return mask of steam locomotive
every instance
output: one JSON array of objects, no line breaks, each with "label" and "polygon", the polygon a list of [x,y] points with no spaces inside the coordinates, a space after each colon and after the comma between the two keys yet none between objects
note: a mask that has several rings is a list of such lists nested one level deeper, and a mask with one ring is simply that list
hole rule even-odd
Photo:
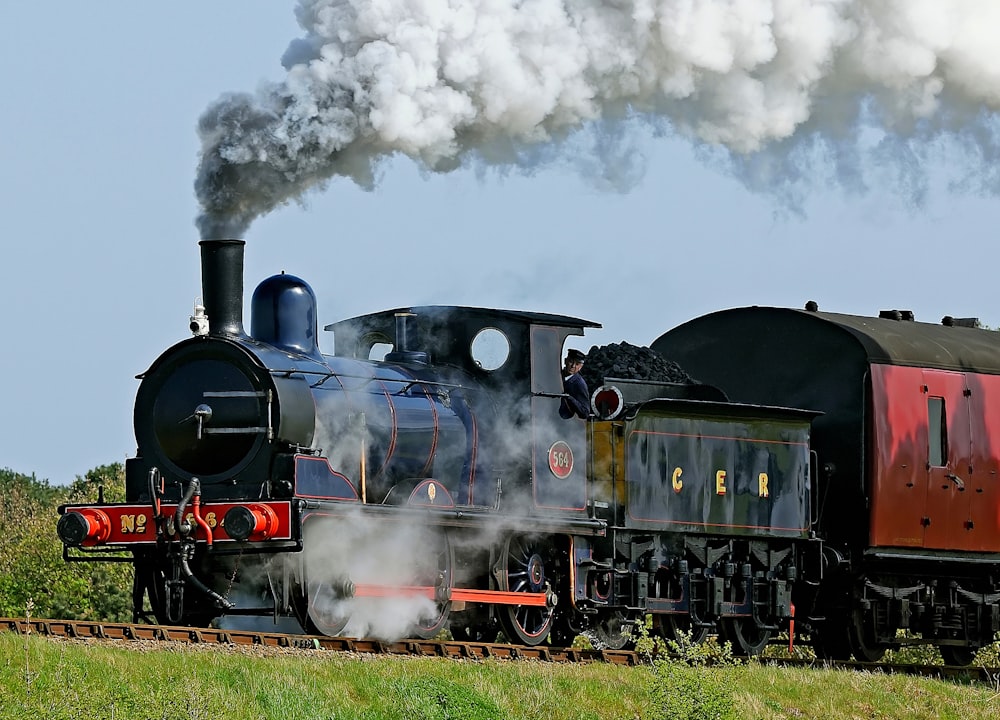
[{"label": "steam locomotive", "polygon": [[654,631],[666,637],[720,635],[740,654],[757,654],[784,629],[809,638],[822,657],[876,658],[906,629],[939,647],[946,660],[964,664],[995,635],[1000,619],[997,453],[997,425],[985,415],[990,399],[1000,393],[1000,339],[960,321],[936,327],[897,317],[876,319],[771,308],[746,308],[701,317],[662,335],[652,346],[704,381],[682,384],[637,378],[607,378],[593,392],[589,419],[563,418],[560,358],[567,340],[599,325],[579,318],[532,312],[445,306],[399,308],[333,323],[334,354],[319,352],[316,297],[306,282],[285,273],[264,280],[252,294],[250,334],[243,327],[243,241],[213,240],[201,242],[204,307],[191,318],[192,337],[166,350],[142,376],[135,404],[136,456],[126,462],[126,502],[63,506],[57,528],[68,561],[126,561],[134,564],[133,617],[172,624],[206,625],[224,616],[293,616],[310,633],[432,638],[447,628],[456,639],[565,644],[584,631],[604,647],[625,647],[632,626],[651,616]]}]

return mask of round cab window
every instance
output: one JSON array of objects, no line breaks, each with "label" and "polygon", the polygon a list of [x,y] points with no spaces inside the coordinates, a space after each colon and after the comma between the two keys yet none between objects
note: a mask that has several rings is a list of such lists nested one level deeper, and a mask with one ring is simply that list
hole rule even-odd
[{"label": "round cab window", "polygon": [[481,330],[477,333],[471,344],[471,356],[478,366],[487,371],[493,371],[503,366],[510,354],[510,344],[506,334],[495,328],[489,327]]}]

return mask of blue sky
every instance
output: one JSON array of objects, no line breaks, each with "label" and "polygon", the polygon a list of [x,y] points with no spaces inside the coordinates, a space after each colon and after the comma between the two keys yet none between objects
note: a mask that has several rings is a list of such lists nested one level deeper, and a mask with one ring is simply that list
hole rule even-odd
[{"label": "blue sky", "polygon": [[[537,310],[578,316],[604,324],[576,343],[580,348],[620,341],[646,346],[668,328],[707,311],[751,304],[800,307],[809,299],[830,311],[873,315],[885,308],[912,308],[919,320],[937,322],[944,315],[979,317],[992,326],[1000,325],[996,235],[1000,211],[996,196],[947,193],[943,178],[957,171],[946,163],[929,167],[932,191],[920,206],[877,186],[858,194],[819,184],[807,194],[800,213],[789,213],[773,196],[752,192],[687,139],[631,125],[626,134],[640,152],[645,171],[628,192],[601,190],[568,152],[534,171],[460,169],[436,175],[403,156],[383,164],[375,190],[365,191],[343,178],[261,218],[246,232],[246,297],[260,279],[283,270],[310,281],[319,298],[321,324],[380,309],[411,304],[462,304]],[[0,128],[0,257],[5,272],[0,287],[6,322],[0,368],[4,411],[0,418],[0,466],[65,484],[95,466],[133,455],[132,410],[138,375],[170,344],[183,339],[200,284],[194,179],[200,145],[195,125],[207,105],[226,91],[252,91],[263,80],[280,81],[286,74],[279,61],[290,41],[301,35],[291,2],[252,0],[147,4],[110,0],[96,4],[7,2],[0,9],[0,58],[6,68]]]}]

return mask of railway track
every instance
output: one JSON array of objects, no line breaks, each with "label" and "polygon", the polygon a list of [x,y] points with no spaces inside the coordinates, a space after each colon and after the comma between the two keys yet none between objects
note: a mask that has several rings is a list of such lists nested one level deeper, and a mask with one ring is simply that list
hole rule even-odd
[{"label": "railway track", "polygon": [[153,641],[336,651],[350,653],[444,657],[458,659],[519,659],[552,662],[605,662],[620,665],[637,665],[643,663],[640,654],[631,651],[589,650],[543,646],[517,646],[506,644],[407,639],[393,642],[315,635],[297,635],[239,630],[61,620],[14,618],[0,618],[0,631],[77,639],[136,641]]},{"label": "railway track", "polygon": [[[378,640],[207,628],[25,618],[0,618],[0,631],[83,640],[169,642],[182,643],[342,652],[347,653],[435,657],[480,660],[492,658],[499,659],[575,663],[602,662],[626,666],[649,664],[649,657],[637,652],[622,650],[590,650],[544,646],[518,646],[506,644],[407,639],[391,642]],[[799,658],[768,658],[758,660],[778,667],[823,667],[837,669],[912,675],[959,681],[984,683],[1000,688],[1000,668],[831,661],[823,662]]]}]

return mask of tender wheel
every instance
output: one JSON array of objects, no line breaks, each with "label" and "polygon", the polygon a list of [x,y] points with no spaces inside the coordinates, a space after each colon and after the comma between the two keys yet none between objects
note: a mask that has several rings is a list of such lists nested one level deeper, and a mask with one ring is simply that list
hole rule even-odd
[{"label": "tender wheel", "polygon": [[852,620],[848,628],[848,636],[852,653],[857,660],[863,662],[879,662],[884,656],[887,648],[877,642],[874,630],[866,620],[871,619],[861,611],[855,611],[852,615]]},{"label": "tender wheel", "polygon": [[[418,586],[429,586],[438,588],[440,597],[445,597],[452,584],[454,561],[454,554],[447,536],[442,534],[438,538],[436,551],[422,557],[418,562],[413,582]],[[417,620],[411,628],[411,632],[416,638],[429,639],[437,635],[447,623],[452,602],[436,598],[434,612]]]},{"label": "tender wheel", "polygon": [[629,624],[624,613],[615,611],[600,614],[597,620],[586,633],[596,649],[620,650],[627,647],[631,647],[634,643],[634,639],[631,634]]},{"label": "tender wheel", "polygon": [[698,627],[692,628],[690,616],[678,614],[654,614],[652,624],[654,632],[666,640],[685,643],[689,636],[691,644],[699,644],[705,641],[709,634],[709,627]]},{"label": "tender wheel", "polygon": [[945,665],[965,667],[973,663],[977,654],[977,650],[966,646],[958,646],[948,645],[938,647],[940,654]]},{"label": "tender wheel", "polygon": [[731,643],[733,654],[744,656],[754,656],[760,654],[765,648],[773,635],[773,631],[762,628],[750,617],[724,617],[721,621],[721,636],[723,640]]},{"label": "tender wheel", "polygon": [[[504,545],[499,560],[499,581],[502,590],[509,592],[540,593],[547,589],[546,565],[548,554],[546,545],[540,541],[520,536],[508,538]],[[526,606],[504,605],[499,608],[498,613],[501,626],[510,641],[531,646],[544,642],[552,626],[553,615],[552,609],[546,606]]]},{"label": "tender wheel", "polygon": [[[671,614],[657,613],[652,615],[652,629],[655,634],[669,641],[687,642],[689,637],[691,644],[699,644],[705,640],[709,633],[709,628],[700,626],[692,627],[690,614]],[[676,599],[681,596],[682,590],[677,582],[661,570],[657,575],[654,587],[655,597]]]}]

